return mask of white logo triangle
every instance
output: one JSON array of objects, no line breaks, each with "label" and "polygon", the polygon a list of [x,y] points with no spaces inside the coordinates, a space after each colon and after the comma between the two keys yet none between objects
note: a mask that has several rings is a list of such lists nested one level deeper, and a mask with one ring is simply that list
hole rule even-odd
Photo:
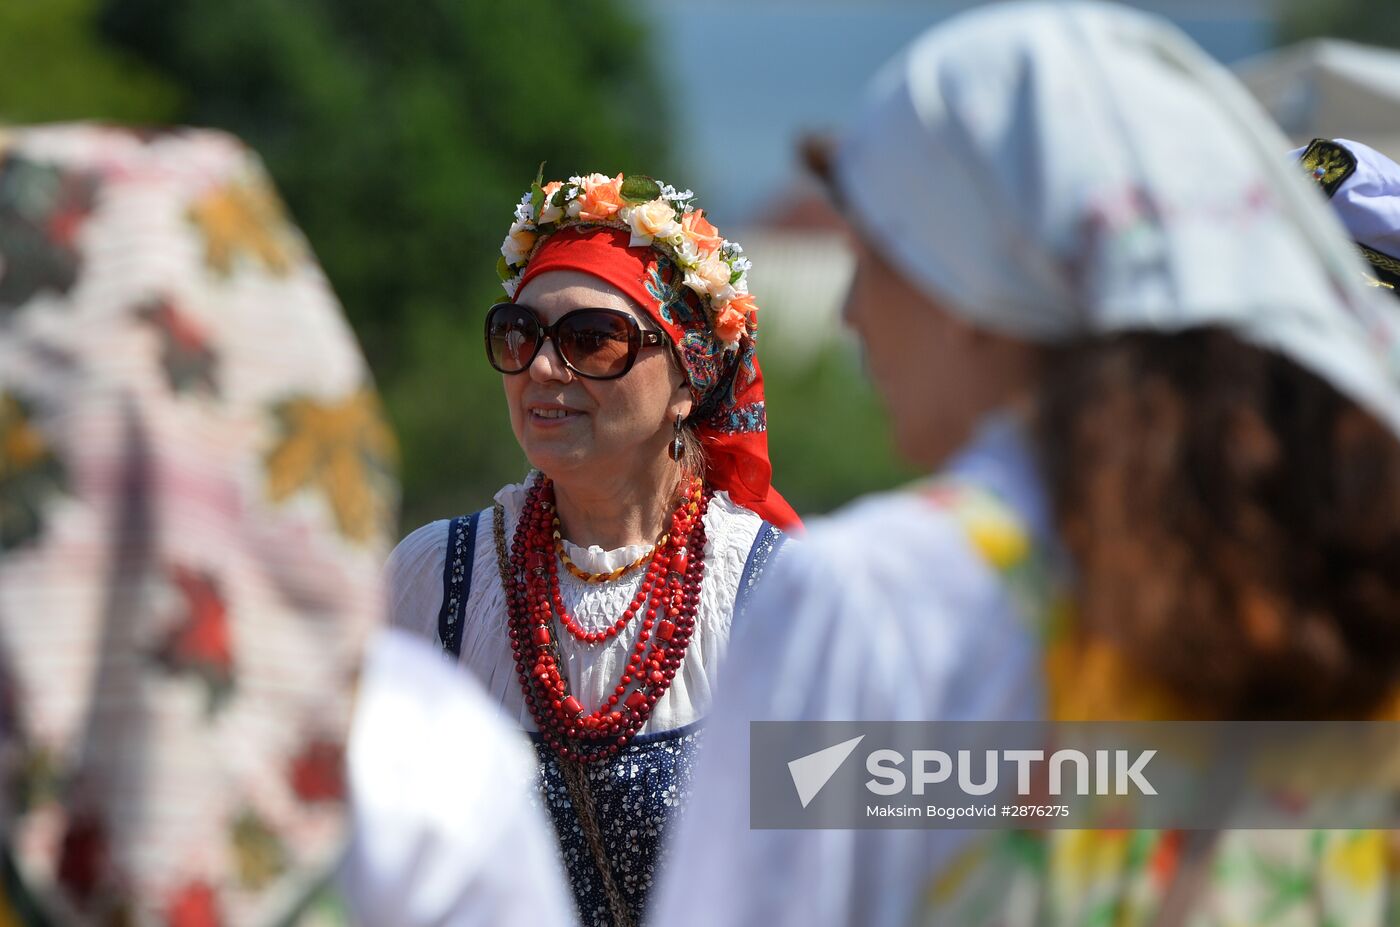
[{"label": "white logo triangle", "polygon": [[807,807],[863,739],[865,734],[852,739],[804,756],[789,762],[788,767],[803,808]]}]

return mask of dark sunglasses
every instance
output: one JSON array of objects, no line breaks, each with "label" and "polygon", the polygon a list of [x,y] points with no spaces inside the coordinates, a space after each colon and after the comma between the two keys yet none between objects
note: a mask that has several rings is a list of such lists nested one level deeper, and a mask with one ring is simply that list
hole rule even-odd
[{"label": "dark sunglasses", "polygon": [[488,360],[492,367],[503,374],[518,374],[528,369],[547,339],[552,340],[565,366],[579,376],[602,380],[619,378],[631,370],[642,347],[665,344],[665,336],[659,332],[642,330],[636,318],[620,310],[604,308],[579,308],[566,313],[551,325],[544,325],[535,310],[518,303],[501,303],[492,306],[486,317],[485,341]]}]

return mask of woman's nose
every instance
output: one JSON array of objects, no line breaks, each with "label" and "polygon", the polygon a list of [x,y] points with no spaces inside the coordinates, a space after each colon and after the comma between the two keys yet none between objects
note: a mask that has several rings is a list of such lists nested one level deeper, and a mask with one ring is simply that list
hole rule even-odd
[{"label": "woman's nose", "polygon": [[532,379],[540,383],[553,381],[568,382],[573,378],[573,373],[565,366],[552,338],[546,338],[539,351],[531,362],[528,372]]}]

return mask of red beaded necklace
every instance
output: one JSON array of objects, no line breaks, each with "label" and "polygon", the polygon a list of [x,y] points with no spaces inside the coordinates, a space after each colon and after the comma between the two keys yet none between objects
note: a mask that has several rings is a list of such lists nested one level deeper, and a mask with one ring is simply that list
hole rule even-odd
[{"label": "red beaded necklace", "polygon": [[[507,604],[509,636],[525,700],[545,742],[563,759],[591,763],[614,756],[641,728],[679,669],[694,628],[704,570],[705,530],[703,520],[711,495],[698,478],[691,481],[685,498],[671,516],[667,540],[657,546],[636,596],[612,626],[592,633],[581,627],[565,607],[559,588],[553,484],[543,476],[528,491],[509,556],[505,553],[504,530],[499,511],[496,520],[496,540]],[[591,714],[570,691],[561,668],[552,620],[556,617],[568,632],[585,643],[600,643],[617,635],[640,614],[643,618],[635,646],[613,694]]]}]

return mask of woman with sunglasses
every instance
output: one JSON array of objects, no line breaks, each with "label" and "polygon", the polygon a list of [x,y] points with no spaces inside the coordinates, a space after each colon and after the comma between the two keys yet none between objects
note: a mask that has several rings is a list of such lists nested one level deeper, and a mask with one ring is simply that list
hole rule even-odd
[{"label": "woman with sunglasses", "polygon": [[755,355],[756,306],[747,289],[748,262],[737,244],[724,240],[685,194],[643,176],[593,175],[544,184],[539,177],[517,207],[498,267],[510,299],[489,309],[484,330],[487,361],[500,372],[513,431],[535,472],[497,493],[493,505],[476,514],[428,524],[401,542],[388,567],[396,623],[437,640],[527,732],[537,747],[544,798],[556,825],[581,919],[588,924],[629,924],[639,919],[657,860],[659,839],[672,812],[687,794],[689,766],[733,622],[744,609],[745,597],[798,517],[770,484],[762,376]]}]

